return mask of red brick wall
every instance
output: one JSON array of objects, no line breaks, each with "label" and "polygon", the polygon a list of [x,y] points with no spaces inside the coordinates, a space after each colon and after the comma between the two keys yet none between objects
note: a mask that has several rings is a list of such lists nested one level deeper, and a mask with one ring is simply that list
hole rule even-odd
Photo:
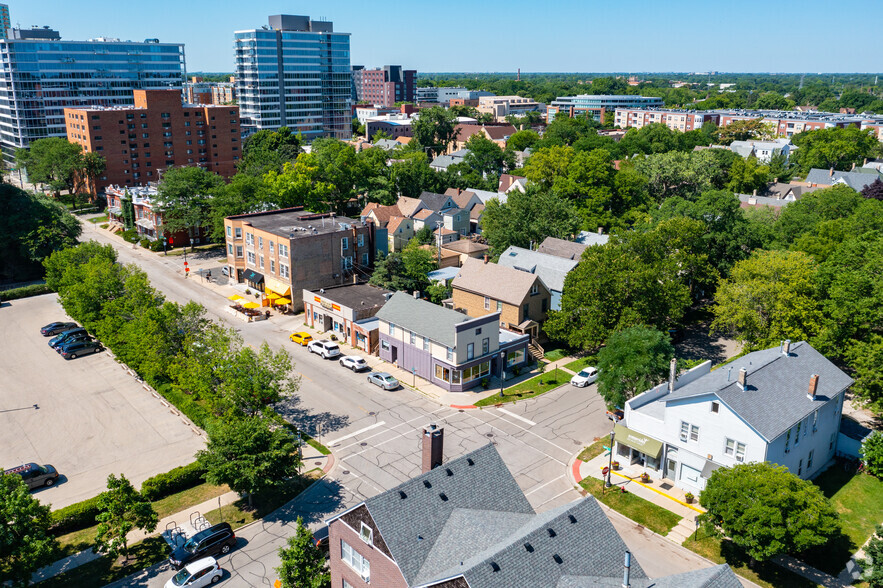
[{"label": "red brick wall", "polygon": [[[354,588],[407,588],[407,584],[397,565],[375,547],[367,544],[361,540],[357,532],[343,521],[339,519],[332,522],[329,529],[330,566],[331,574],[331,587],[342,588],[344,579]],[[363,581],[360,575],[341,560],[341,540],[346,541],[352,548],[370,561],[370,584]]]}]

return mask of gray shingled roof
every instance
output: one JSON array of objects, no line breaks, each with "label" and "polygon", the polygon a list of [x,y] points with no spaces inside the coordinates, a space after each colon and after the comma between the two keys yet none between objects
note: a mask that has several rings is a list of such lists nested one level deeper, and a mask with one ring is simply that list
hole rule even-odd
[{"label": "gray shingled roof", "polygon": [[863,171],[833,171],[833,175],[829,170],[814,168],[807,174],[805,181],[810,184],[829,185],[833,185],[841,180],[847,185],[857,191],[859,191],[882,176],[873,169],[866,169]]},{"label": "gray shingled roof", "polygon": [[[661,398],[661,402],[670,402],[706,394],[714,394],[769,442],[773,440],[851,385],[853,381],[850,377],[806,342],[791,344],[789,356],[785,356],[779,347],[753,352],[748,354],[677,389]],[[816,401],[808,397],[809,380],[812,374],[817,374],[819,378]],[[737,381],[739,370],[743,367],[747,369],[748,390],[742,391]]]},{"label": "gray shingled roof", "polygon": [[770,206],[780,208],[786,206],[792,202],[791,200],[781,199],[769,197],[743,194],[736,194],[741,202],[753,206],[759,205],[760,206]]},{"label": "gray shingled roof", "polygon": [[574,240],[574,242],[584,245],[604,245],[609,241],[610,237],[608,234],[603,234],[595,232],[585,231],[581,231]]},{"label": "gray shingled roof", "polygon": [[569,241],[552,237],[547,237],[538,248],[539,252],[569,259],[579,260],[583,252],[589,245]]},{"label": "gray shingled roof", "polygon": [[[481,448],[414,478],[388,491],[366,500],[365,504],[380,533],[409,585],[413,584],[453,512],[459,509],[467,509],[533,515],[534,511],[493,445],[489,444]],[[473,551],[480,548],[473,542]],[[447,500],[440,497],[443,492]],[[404,492],[405,498],[401,497],[400,492]],[[432,565],[439,565],[436,559]]]},{"label": "gray shingled roof", "polygon": [[465,314],[418,299],[405,292],[399,291],[394,294],[378,312],[376,318],[393,323],[405,329],[449,347],[455,347],[455,325],[473,319]]},{"label": "gray shingled roof", "polygon": [[578,260],[567,259],[514,246],[510,246],[499,258],[497,264],[534,274],[540,277],[547,289],[562,292],[567,274],[578,264]]},{"label": "gray shingled roof", "polygon": [[441,210],[449,203],[454,207],[457,205],[449,195],[435,193],[424,191],[420,194],[419,198],[427,208],[437,212]]},{"label": "gray shingled roof", "polygon": [[[742,584],[729,566],[724,563],[716,566],[660,578],[654,580],[630,577],[630,588],[741,588]],[[620,588],[622,584],[622,573],[620,576],[615,578],[592,576],[565,576],[560,579],[556,588],[602,588],[613,587]]]}]

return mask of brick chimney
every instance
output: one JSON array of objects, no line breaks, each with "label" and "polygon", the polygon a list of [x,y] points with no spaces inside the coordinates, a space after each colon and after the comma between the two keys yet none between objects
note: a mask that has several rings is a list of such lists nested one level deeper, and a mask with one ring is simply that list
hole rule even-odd
[{"label": "brick chimney", "polygon": [[444,429],[440,429],[434,424],[430,424],[428,428],[423,430],[422,445],[422,463],[421,472],[425,473],[439,466],[443,463],[443,451]]},{"label": "brick chimney", "polygon": [[487,254],[483,256],[483,260],[485,264],[487,264],[489,260],[489,256]]},{"label": "brick chimney", "polygon": [[790,355],[791,340],[784,340],[782,344],[782,351],[783,355],[788,356]]},{"label": "brick chimney", "polygon": [[819,376],[816,374],[812,374],[810,378],[809,385],[808,396],[811,400],[815,400],[816,398],[818,386]]},{"label": "brick chimney", "polygon": [[748,386],[747,383],[747,369],[743,367],[744,368],[740,368],[738,376],[738,382],[742,390],[742,391],[746,391]]},{"label": "brick chimney", "polygon": [[829,171],[829,176],[832,177],[833,177],[834,173],[834,167],[831,167]]}]

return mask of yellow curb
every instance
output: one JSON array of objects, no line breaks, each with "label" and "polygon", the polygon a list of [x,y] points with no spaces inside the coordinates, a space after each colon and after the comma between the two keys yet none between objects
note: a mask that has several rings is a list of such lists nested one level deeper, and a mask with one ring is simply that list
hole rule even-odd
[{"label": "yellow curb", "polygon": [[631,481],[657,493],[658,494],[676,502],[698,513],[703,514],[705,511],[698,509],[690,504],[680,500],[657,489],[641,482],[636,478],[632,478],[614,471],[612,473],[623,478]]}]

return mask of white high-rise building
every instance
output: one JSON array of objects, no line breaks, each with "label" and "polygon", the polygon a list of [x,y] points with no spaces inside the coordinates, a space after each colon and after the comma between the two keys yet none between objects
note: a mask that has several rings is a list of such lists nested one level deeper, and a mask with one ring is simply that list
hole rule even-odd
[{"label": "white high-rise building", "polygon": [[235,32],[234,43],[236,66],[235,74],[243,134],[250,134],[259,130],[274,130],[285,125],[308,140],[324,136],[346,139],[351,137],[351,94],[352,82],[349,33],[335,33],[331,21],[315,21],[306,16],[276,15],[269,17],[269,26]]}]

